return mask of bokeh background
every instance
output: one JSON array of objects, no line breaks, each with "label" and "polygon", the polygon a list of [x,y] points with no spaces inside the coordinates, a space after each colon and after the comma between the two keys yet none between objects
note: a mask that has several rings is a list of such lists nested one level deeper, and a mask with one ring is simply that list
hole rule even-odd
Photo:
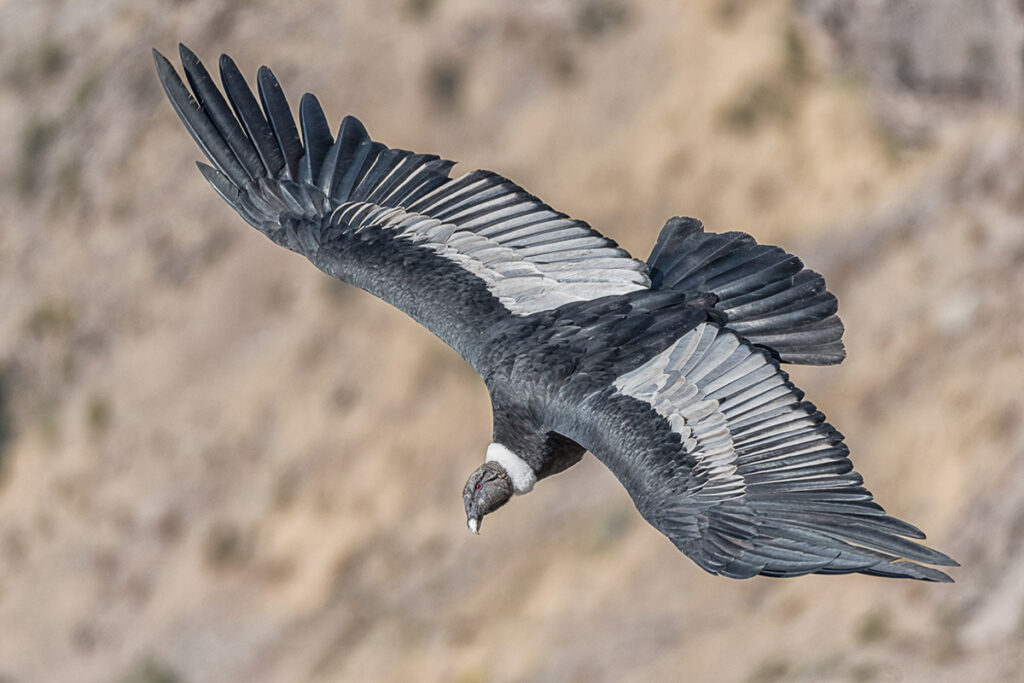
[{"label": "bokeh background", "polygon": [[[0,0],[0,628],[0,680],[147,683],[245,681],[1009,681],[1024,671],[1024,59],[1024,2],[704,0],[689,2],[604,0],[142,1]],[[479,538],[466,531],[460,489],[489,442],[491,415],[484,386],[456,354],[394,309],[315,270],[250,229],[207,186],[193,166],[198,151],[170,109],[154,75],[150,47],[172,54],[183,40],[210,63],[229,51],[250,78],[261,63],[272,65],[295,104],[304,90],[318,93],[333,123],[354,112],[380,141],[499,171],[645,257],[666,217],[694,214],[713,230],[743,229],[801,255],[839,295],[849,357],[839,368],[795,368],[791,374],[847,437],[856,464],[886,509],[925,528],[932,544],[961,560],[954,585],[928,585],[852,576],[738,582],[706,575],[640,519],[623,489],[592,457],[489,518]]]}]

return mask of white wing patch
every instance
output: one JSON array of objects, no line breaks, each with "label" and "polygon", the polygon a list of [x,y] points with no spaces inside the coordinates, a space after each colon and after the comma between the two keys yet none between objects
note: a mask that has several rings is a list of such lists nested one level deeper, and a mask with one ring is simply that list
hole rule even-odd
[{"label": "white wing patch", "polygon": [[[430,248],[483,280],[490,291],[513,314],[524,316],[576,301],[587,300],[649,288],[646,265],[634,259],[584,224],[566,218],[545,207],[538,209],[536,200],[521,191],[511,192],[502,185],[485,186],[481,180],[446,196],[446,206],[416,202],[423,212],[399,208],[386,208],[370,202],[347,202],[337,207],[331,215],[332,223],[348,225],[356,232],[371,226],[395,231],[395,237],[407,239],[421,246]],[[445,219],[429,215],[427,211],[438,211]]]},{"label": "white wing patch", "polygon": [[823,432],[810,404],[803,403],[783,372],[770,362],[764,352],[750,345],[729,330],[704,322],[647,363],[616,379],[615,388],[621,393],[649,403],[680,436],[684,450],[697,458],[696,473],[706,475],[706,481],[697,495],[704,498],[726,498],[742,494],[748,486],[768,485],[747,483],[742,472],[791,471],[794,479],[805,479],[813,468],[836,460],[828,434]]},{"label": "white wing patch", "polygon": [[[706,481],[697,495],[703,498],[727,498],[742,494],[745,489],[744,479],[738,471],[737,448],[744,447],[744,457],[769,463],[775,436],[786,433],[788,444],[799,443],[802,438],[811,441],[806,450],[810,452],[817,448],[815,429],[817,424],[798,403],[798,399],[787,385],[785,376],[769,363],[763,353],[740,341],[738,336],[704,322],[647,363],[615,380],[615,387],[621,393],[649,403],[680,436],[684,450],[697,458],[696,472],[706,475]],[[787,458],[804,451],[790,448],[778,458]],[[756,425],[756,434],[742,428],[746,425]]]}]

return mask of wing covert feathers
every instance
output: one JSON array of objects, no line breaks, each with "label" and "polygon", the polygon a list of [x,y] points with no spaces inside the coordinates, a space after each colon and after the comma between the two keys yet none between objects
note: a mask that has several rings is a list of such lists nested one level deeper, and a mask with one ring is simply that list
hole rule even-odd
[{"label": "wing covert feathers", "polygon": [[838,305],[835,296],[827,291],[824,279],[820,274],[805,268],[799,259],[778,247],[757,244],[751,236],[741,232],[717,234],[704,232],[702,224],[693,218],[673,218],[666,223],[648,260],[653,287],[678,290],[692,296],[711,293],[717,297],[716,309],[727,315],[726,325],[754,343],[772,349],[783,362],[817,365],[836,364],[843,360],[845,352],[842,342],[843,326],[836,313]]},{"label": "wing covert feathers", "polygon": [[914,526],[885,514],[852,467],[843,438],[789,380],[773,358],[729,330],[705,322],[645,364],[617,378],[616,391],[649,404],[678,436],[680,446],[672,452],[660,452],[645,458],[645,466],[658,469],[656,480],[671,480],[670,493],[662,493],[646,516],[707,571],[740,578],[756,575],[787,576],[809,573],[861,573],[939,581],[951,580],[944,573],[923,564],[956,566],[952,558],[908,539],[925,538]]},{"label": "wing covert feathers", "polygon": [[[387,228],[396,239],[406,239],[433,251],[482,279],[493,296],[515,315],[526,315],[566,304],[648,288],[647,267],[584,223],[556,211],[509,180],[489,171],[478,171],[450,180],[452,162],[430,155],[389,148],[371,139],[358,119],[346,116],[334,137],[318,99],[309,93],[301,97],[297,126],[282,88],[270,70],[261,66],[257,78],[258,102],[229,56],[219,60],[224,95],[198,58],[183,45],[180,49],[186,80],[182,81],[169,61],[154,50],[158,76],[179,117],[213,165],[200,167],[208,182],[251,224],[276,241],[315,260],[313,252],[323,247],[325,229],[339,239],[369,228]],[[424,221],[436,221],[447,227],[423,231]],[[367,223],[368,217],[385,221],[380,225]],[[357,222],[342,227],[338,221],[352,219]],[[375,209],[401,209],[400,215]]]}]

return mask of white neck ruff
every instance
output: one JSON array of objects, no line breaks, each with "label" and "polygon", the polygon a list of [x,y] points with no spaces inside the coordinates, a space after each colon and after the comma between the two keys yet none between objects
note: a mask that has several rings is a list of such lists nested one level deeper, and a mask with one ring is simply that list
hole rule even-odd
[{"label": "white neck ruff", "polygon": [[537,480],[536,474],[530,466],[520,457],[501,443],[491,443],[487,448],[485,462],[495,462],[502,466],[508,474],[512,482],[515,493],[522,494],[531,491]]}]

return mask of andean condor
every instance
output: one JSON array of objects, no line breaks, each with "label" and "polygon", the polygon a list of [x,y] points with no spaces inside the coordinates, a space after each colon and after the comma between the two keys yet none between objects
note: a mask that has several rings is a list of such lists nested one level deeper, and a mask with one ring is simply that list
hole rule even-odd
[{"label": "andean condor", "polygon": [[346,116],[334,138],[315,96],[302,96],[297,126],[278,81],[266,66],[258,70],[256,97],[229,56],[220,59],[221,92],[195,54],[180,47],[188,88],[165,57],[154,51],[158,75],[178,115],[213,165],[198,164],[204,177],[245,220],[276,243],[301,254],[326,273],[361,288],[400,308],[456,350],[484,379],[493,404],[494,430],[484,463],[470,476],[463,493],[469,528],[478,533],[482,518],[542,479],[574,465],[588,449],[618,477],[643,517],[706,571],[735,578],[850,572],[948,582],[948,575],[927,565],[957,566],[950,557],[910,540],[925,538],[917,528],[885,513],[853,470],[843,438],[789,380],[779,363],[837,364],[845,357],[836,298],[826,290],[824,278],[778,247],[761,245],[744,232],[710,233],[694,218],[670,218],[646,262],[636,259],[583,222],[561,214],[501,175],[481,170],[450,179],[453,161],[383,146],[370,138],[359,120]]}]

